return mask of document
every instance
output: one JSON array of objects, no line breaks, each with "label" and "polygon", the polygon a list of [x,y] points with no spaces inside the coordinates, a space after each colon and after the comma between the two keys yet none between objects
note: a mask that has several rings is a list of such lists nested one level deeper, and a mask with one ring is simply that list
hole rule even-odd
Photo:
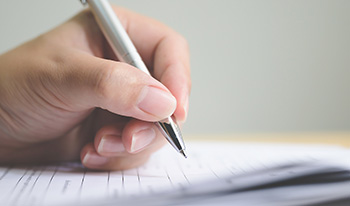
[{"label": "document", "polygon": [[85,168],[79,163],[72,162],[53,165],[21,167],[0,167],[0,203],[5,206],[68,205],[230,205],[234,203],[238,205],[304,205],[350,198],[350,150],[341,147],[321,145],[307,145],[244,143],[216,142],[189,142],[187,146],[188,159],[184,158],[167,145],[153,155],[147,163],[137,168],[123,171],[93,171]]}]

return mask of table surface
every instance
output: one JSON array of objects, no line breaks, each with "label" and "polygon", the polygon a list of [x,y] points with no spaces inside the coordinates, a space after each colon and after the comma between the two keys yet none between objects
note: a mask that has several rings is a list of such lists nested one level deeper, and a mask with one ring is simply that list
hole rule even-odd
[{"label": "table surface", "polygon": [[350,132],[323,132],[315,133],[317,132],[311,133],[282,133],[246,134],[206,134],[202,135],[198,134],[190,134],[185,136],[185,142],[188,138],[189,141],[193,140],[195,141],[199,140],[204,141],[219,141],[242,142],[257,142],[280,143],[289,143],[312,144],[321,144],[338,145],[346,147],[350,147]]}]

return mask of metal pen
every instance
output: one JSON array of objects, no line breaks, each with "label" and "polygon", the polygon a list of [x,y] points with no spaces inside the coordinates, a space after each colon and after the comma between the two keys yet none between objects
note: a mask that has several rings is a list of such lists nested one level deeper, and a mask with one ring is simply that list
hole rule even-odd
[{"label": "metal pen", "polygon": [[[80,0],[84,6],[85,5],[88,4],[100,28],[119,60],[129,64],[137,68],[150,75],[151,75],[149,71],[144,63],[141,58],[132,42],[119,20],[117,16],[113,10],[108,0]],[[178,126],[174,117],[169,117],[164,120],[155,123],[162,133],[173,147],[180,153],[185,157],[187,157],[185,153],[185,146],[179,126]]]}]

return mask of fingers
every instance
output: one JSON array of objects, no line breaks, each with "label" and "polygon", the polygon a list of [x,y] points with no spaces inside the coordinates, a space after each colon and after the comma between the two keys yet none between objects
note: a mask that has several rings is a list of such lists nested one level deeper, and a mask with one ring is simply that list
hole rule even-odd
[{"label": "fingers", "polygon": [[99,130],[94,140],[94,147],[98,154],[102,155],[107,157],[120,156],[124,155],[126,152],[124,144],[121,137],[122,137],[122,133],[121,130],[123,130],[116,125],[107,125]]},{"label": "fingers", "polygon": [[81,158],[83,165],[91,169],[106,170],[120,170],[132,168],[143,164],[155,150],[159,149],[165,142],[165,140],[158,131],[153,123],[145,122],[137,120],[131,120],[123,129],[117,125],[109,125],[102,128],[97,132],[94,143],[89,144],[84,147],[81,153]]},{"label": "fingers", "polygon": [[188,109],[188,101],[191,88],[189,51],[187,41],[180,35],[164,25],[154,20],[126,10],[120,8],[116,8],[115,11],[123,24],[143,59],[153,74],[153,76],[164,84],[171,92],[175,97],[177,101],[177,106],[175,111],[175,115],[178,121],[182,122],[186,120]]},{"label": "fingers", "polygon": [[186,44],[181,38],[168,36],[168,37],[163,39],[159,44],[155,53],[154,72],[154,76],[168,88],[175,97],[177,101],[177,107],[174,114],[176,118],[179,122],[184,122],[187,118],[189,103],[189,97],[191,88],[190,69],[188,57],[189,56]]},{"label": "fingers", "polygon": [[129,65],[122,63],[99,58],[80,52],[74,52],[65,60],[68,62],[63,71],[65,77],[59,79],[65,81],[58,84],[63,88],[65,97],[69,99],[70,105],[74,105],[82,109],[86,108],[99,107],[107,110],[113,113],[146,121],[158,121],[172,115],[176,107],[176,99],[165,86],[153,78],[141,71]]},{"label": "fingers", "polygon": [[81,157],[83,165],[88,168],[98,170],[124,170],[134,168],[141,165],[147,161],[149,157],[150,154],[146,155],[139,155],[131,156],[133,155],[122,157],[106,157],[99,154],[97,152],[93,146],[93,144],[92,143],[85,146],[82,151]]}]

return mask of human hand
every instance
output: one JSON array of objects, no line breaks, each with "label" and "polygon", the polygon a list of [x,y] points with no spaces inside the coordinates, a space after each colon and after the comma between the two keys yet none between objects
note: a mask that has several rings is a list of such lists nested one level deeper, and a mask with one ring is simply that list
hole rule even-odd
[{"label": "human hand", "polygon": [[179,122],[184,122],[187,116],[188,104],[191,83],[188,46],[184,38],[169,28],[156,21],[121,8],[114,8],[118,16],[153,76],[152,77],[129,65],[116,61],[116,57],[101,33],[90,11],[84,11],[58,27],[19,47],[0,56],[0,164],[20,163],[31,164],[81,160],[84,166],[94,169],[111,170],[128,169],[144,163],[150,155],[165,143],[165,139],[152,122],[159,121],[173,114]]}]

